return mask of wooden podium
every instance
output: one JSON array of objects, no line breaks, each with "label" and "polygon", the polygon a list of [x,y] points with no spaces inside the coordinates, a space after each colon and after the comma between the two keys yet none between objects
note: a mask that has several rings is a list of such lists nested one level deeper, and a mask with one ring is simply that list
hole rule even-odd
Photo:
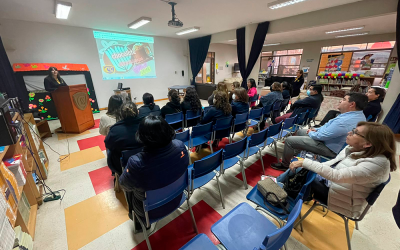
[{"label": "wooden podium", "polygon": [[84,84],[78,84],[80,85],[64,86],[60,87],[52,93],[53,100],[57,111],[58,117],[61,123],[63,133],[81,133],[85,131],[94,126],[94,120],[92,112],[86,85]]}]

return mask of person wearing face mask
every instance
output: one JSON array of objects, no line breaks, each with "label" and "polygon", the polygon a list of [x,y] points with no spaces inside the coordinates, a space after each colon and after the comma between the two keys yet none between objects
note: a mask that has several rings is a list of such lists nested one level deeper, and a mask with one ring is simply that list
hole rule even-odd
[{"label": "person wearing face mask", "polygon": [[349,93],[341,101],[338,108],[341,113],[339,116],[331,120],[326,124],[320,128],[316,129],[302,129],[297,132],[295,136],[291,136],[286,139],[281,163],[275,163],[271,165],[272,168],[278,170],[287,170],[292,159],[299,151],[304,150],[330,158],[336,157],[336,156],[342,148],[346,141],[347,133],[357,126],[358,123],[366,120],[364,115],[363,110],[367,104],[368,99],[364,94],[358,93]]},{"label": "person wearing face mask", "polygon": [[346,138],[347,147],[342,150],[335,159],[322,163],[308,159],[296,161],[290,164],[290,169],[293,171],[301,167],[317,173],[325,179],[317,178],[311,183],[311,194],[317,199],[328,206],[330,210],[352,218],[358,218],[367,205],[366,197],[379,185],[387,181],[389,177],[389,173],[397,169],[395,157],[396,157],[396,146],[394,134],[388,126],[376,123],[368,122],[359,122],[356,128],[350,128]]},{"label": "person wearing face mask", "polygon": [[239,82],[235,81],[236,82],[233,82],[231,91],[229,93],[229,103],[233,103],[231,102],[235,101],[235,90],[240,89],[241,87]]},{"label": "person wearing face mask", "polygon": [[283,121],[287,118],[292,117],[308,110],[315,109],[319,109],[323,100],[324,99],[322,93],[321,95],[322,90],[322,86],[320,85],[311,85],[307,91],[307,93],[308,97],[299,100],[292,104],[290,108],[285,115],[275,118],[275,122],[278,123],[281,121]]},{"label": "person wearing face mask", "polygon": [[236,114],[241,114],[249,112],[249,100],[246,89],[242,88],[241,88],[234,90],[234,95],[233,95],[235,98],[232,103],[231,105],[232,107],[232,116],[236,118]]},{"label": "person wearing face mask", "polygon": [[44,86],[46,91],[51,92],[55,91],[57,89],[61,86],[68,86],[62,78],[61,78],[59,73],[56,67],[49,67],[48,72],[49,72],[48,76],[44,79]]}]

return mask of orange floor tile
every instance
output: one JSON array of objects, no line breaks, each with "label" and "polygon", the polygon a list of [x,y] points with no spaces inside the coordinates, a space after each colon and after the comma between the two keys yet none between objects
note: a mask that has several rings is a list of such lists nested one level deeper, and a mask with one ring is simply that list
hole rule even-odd
[{"label": "orange floor tile", "polygon": [[[102,152],[100,148],[101,147],[96,146],[91,148],[72,153],[66,158],[60,162],[60,167],[61,171],[63,171],[89,163],[100,159],[105,158],[105,156]],[[66,156],[64,155],[59,157],[62,159]]]},{"label": "orange floor tile", "polygon": [[65,218],[67,235],[68,249],[73,250],[78,249],[118,226],[130,219],[128,218],[128,210],[125,198],[123,192],[115,193],[113,189],[111,189],[81,202],[65,209]]}]

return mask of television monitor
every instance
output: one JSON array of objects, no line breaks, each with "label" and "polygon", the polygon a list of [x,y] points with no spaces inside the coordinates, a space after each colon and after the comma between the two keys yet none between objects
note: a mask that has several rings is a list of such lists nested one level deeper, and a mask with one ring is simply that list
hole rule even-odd
[{"label": "television monitor", "polygon": [[239,64],[240,63],[234,63],[234,70],[235,72],[239,72],[240,71]]}]

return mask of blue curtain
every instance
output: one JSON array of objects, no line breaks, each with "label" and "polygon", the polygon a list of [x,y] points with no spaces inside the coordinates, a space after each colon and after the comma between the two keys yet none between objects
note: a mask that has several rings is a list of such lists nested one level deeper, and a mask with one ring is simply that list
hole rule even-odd
[{"label": "blue curtain", "polygon": [[236,30],[237,42],[237,50],[239,66],[241,75],[243,79],[242,83],[242,87],[247,88],[247,79],[253,69],[262,50],[266,35],[268,31],[269,27],[269,22],[259,23],[256,30],[251,48],[250,54],[248,60],[247,67],[245,61],[245,27]]},{"label": "blue curtain", "polygon": [[195,78],[202,67],[207,56],[208,51],[211,38],[211,35],[203,37],[188,40],[189,41],[190,59],[191,67],[193,78],[192,85],[195,85]]},{"label": "blue curtain", "polygon": [[385,124],[390,127],[392,131],[396,134],[399,134],[400,132],[400,94],[399,94],[395,102],[392,106],[389,112],[386,116],[383,122],[383,124]]},{"label": "blue curtain", "polygon": [[2,42],[1,37],[0,38],[0,92],[7,93],[8,97],[12,98],[17,97],[19,98],[22,107],[24,111],[29,111],[28,107],[29,103],[28,98],[28,93],[24,82],[16,81],[16,77],[9,60]]},{"label": "blue curtain", "polygon": [[[397,12],[396,29],[396,39],[397,49],[397,53],[400,54],[400,42],[399,44],[400,40],[400,0],[399,0],[397,8]],[[400,71],[400,64],[398,64],[399,68]]]}]

